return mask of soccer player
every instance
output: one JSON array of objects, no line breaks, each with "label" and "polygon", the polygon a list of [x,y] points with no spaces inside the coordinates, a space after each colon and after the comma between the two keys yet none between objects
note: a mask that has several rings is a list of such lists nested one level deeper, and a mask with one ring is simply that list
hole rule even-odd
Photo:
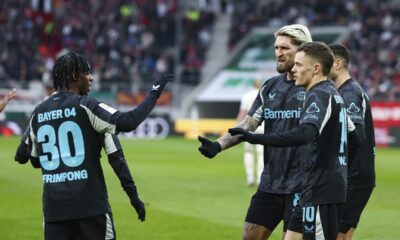
[{"label": "soccer player", "polygon": [[295,57],[293,71],[296,85],[305,87],[307,94],[304,105],[299,126],[289,131],[264,135],[260,134],[255,134],[240,128],[228,129],[232,135],[238,135],[246,141],[255,144],[262,144],[281,147],[306,144],[306,151],[309,158],[303,158],[302,165],[304,171],[303,178],[303,188],[300,199],[300,205],[297,205],[290,221],[285,239],[291,240],[304,239],[336,239],[338,231],[339,204],[344,203],[346,196],[347,174],[347,133],[350,132],[350,143],[357,147],[358,137],[353,123],[348,118],[343,100],[332,81],[327,78],[333,63],[333,53],[324,43],[316,42],[302,44],[297,50]]},{"label": "soccer player", "polygon": [[[255,185],[255,184],[259,185],[262,171],[264,167],[263,156],[263,145],[255,145],[245,142],[244,145],[244,164],[246,176],[246,181],[248,186],[251,187]],[[241,99],[239,112],[237,116],[237,121],[238,123],[244,119],[251,107],[259,91],[261,84],[262,83],[260,79],[254,79],[252,89],[244,94]],[[263,133],[264,129],[264,125],[262,124],[254,131],[257,133]],[[256,172],[255,169],[255,164],[256,166]]]},{"label": "soccer player", "polygon": [[334,54],[334,62],[328,78],[333,79],[339,92],[344,99],[348,115],[354,123],[361,140],[360,148],[349,167],[348,172],[347,195],[346,202],[343,207],[342,220],[339,226],[338,240],[351,240],[354,232],[358,224],[361,214],[367,203],[375,186],[375,176],[374,165],[375,157],[374,152],[375,144],[374,129],[370,103],[367,95],[360,85],[350,75],[348,69],[350,61],[350,53],[346,46],[339,44],[328,45]]},{"label": "soccer player", "polygon": [[15,88],[11,90],[3,97],[3,98],[0,102],[0,112],[2,112],[5,108],[9,102],[10,101],[14,98],[15,98],[16,94],[16,90]]},{"label": "soccer player", "polygon": [[[307,27],[299,24],[283,26],[275,34],[275,42],[274,46],[277,65],[276,69],[280,74],[265,81],[261,88],[257,97],[247,115],[237,126],[246,130],[253,131],[264,121],[264,132],[268,134],[286,131],[298,126],[301,110],[305,96],[304,88],[295,86],[291,70],[294,64],[294,58],[297,48],[303,43],[312,41],[311,35]],[[295,205],[298,205],[301,188],[301,172],[300,163],[304,156],[304,150],[302,146],[283,148],[264,146],[264,168],[258,189],[251,199],[243,227],[243,239],[250,240],[267,239],[280,221],[284,220],[283,235],[286,231],[287,225]],[[216,141],[212,142],[205,138],[198,136],[202,144],[199,149],[202,154],[209,158],[213,158],[221,151],[236,145],[242,141],[239,137],[227,133]]]},{"label": "soccer player", "polygon": [[[74,52],[70,52],[58,58],[53,69],[53,77],[54,87],[57,92],[36,107],[32,114],[29,127],[29,140],[32,144],[30,156],[34,166],[40,166],[42,170],[44,188],[43,203],[45,239],[75,239],[79,236],[84,239],[115,239],[115,233],[112,226],[111,209],[107,197],[107,193],[100,163],[100,152],[105,140],[110,139],[107,134],[114,134],[120,131],[132,131],[148,116],[168,81],[172,80],[172,75],[163,75],[155,81],[152,89],[142,103],[132,111],[126,112],[121,112],[88,96],[93,78],[90,72],[90,66],[83,56]],[[117,156],[120,160],[116,165],[117,169],[123,165],[121,158]],[[144,220],[144,215],[138,216]],[[133,188],[129,190],[133,195]]]}]

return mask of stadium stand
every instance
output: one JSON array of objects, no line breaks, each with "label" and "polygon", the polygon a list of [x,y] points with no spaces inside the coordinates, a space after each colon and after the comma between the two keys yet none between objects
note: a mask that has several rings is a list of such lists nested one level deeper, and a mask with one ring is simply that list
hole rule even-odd
[{"label": "stadium stand", "polygon": [[343,42],[352,50],[352,60],[351,71],[353,75],[363,86],[373,100],[386,101],[400,100],[400,60],[399,56],[400,48],[399,26],[400,16],[400,6],[394,1],[364,1],[360,0],[344,1],[331,0],[327,1],[301,0],[274,1],[268,0],[250,0],[248,1],[233,1],[235,11],[233,11],[229,45],[230,50],[255,26],[269,26],[276,27],[293,23],[301,23],[311,27],[329,25],[348,26],[351,30],[351,36]]},{"label": "stadium stand", "polygon": [[94,79],[94,90],[117,92],[130,92],[138,90],[148,90],[149,86],[158,74],[168,72],[174,72],[174,54],[176,42],[176,21],[182,21],[182,35],[181,59],[183,66],[184,79],[191,83],[198,83],[199,79],[198,73],[204,62],[204,53],[208,47],[210,36],[210,31],[213,21],[213,13],[206,8],[202,9],[189,8],[179,20],[177,16],[178,0],[148,1],[139,0],[133,1],[114,1],[40,0],[36,1],[23,0],[19,1],[0,1],[0,80],[13,80],[21,84],[27,84],[28,80],[48,80],[55,59],[60,52],[71,50],[84,54],[92,65]]}]

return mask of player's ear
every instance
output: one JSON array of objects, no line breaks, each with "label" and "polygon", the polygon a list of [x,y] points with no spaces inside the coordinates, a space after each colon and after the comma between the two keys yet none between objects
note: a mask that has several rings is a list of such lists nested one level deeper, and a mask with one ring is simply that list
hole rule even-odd
[{"label": "player's ear", "polygon": [[341,59],[338,58],[334,58],[333,67],[336,71],[338,69],[342,63]]},{"label": "player's ear", "polygon": [[317,61],[314,65],[313,73],[315,74],[319,72],[322,72],[322,65],[318,62]]}]

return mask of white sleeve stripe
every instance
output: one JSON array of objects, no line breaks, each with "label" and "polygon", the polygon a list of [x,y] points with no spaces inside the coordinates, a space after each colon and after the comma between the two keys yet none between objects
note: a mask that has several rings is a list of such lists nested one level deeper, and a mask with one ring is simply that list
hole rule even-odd
[{"label": "white sleeve stripe", "polygon": [[106,132],[114,134],[116,130],[116,125],[110,123],[101,119],[93,113],[90,109],[83,105],[80,106],[87,112],[87,113],[92,126],[96,131],[100,133],[104,133]]},{"label": "white sleeve stripe", "polygon": [[319,133],[321,134],[324,128],[331,116],[332,112],[332,94],[329,99],[328,107],[327,107],[325,116],[320,128]]},{"label": "white sleeve stripe", "polygon": [[355,130],[355,126],[349,115],[346,114],[347,118],[347,125],[348,123],[347,127],[348,125],[347,129],[347,132],[351,132]]},{"label": "white sleeve stripe", "polygon": [[259,122],[263,119],[264,119],[263,113],[263,109],[261,105],[255,112],[255,113],[251,116]]},{"label": "white sleeve stripe", "polygon": [[362,103],[363,113],[363,119],[365,119],[366,105],[366,100],[364,94],[362,94],[362,99],[363,99]]},{"label": "white sleeve stripe", "polygon": [[113,138],[111,134],[110,133],[106,133],[105,135],[104,142],[104,148],[107,155],[111,154],[117,151],[118,149],[113,140]]}]

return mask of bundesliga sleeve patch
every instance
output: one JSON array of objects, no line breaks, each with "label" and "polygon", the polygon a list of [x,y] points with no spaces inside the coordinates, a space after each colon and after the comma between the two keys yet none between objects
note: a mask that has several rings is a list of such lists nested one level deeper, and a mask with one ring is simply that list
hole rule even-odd
[{"label": "bundesliga sleeve patch", "polygon": [[117,112],[117,110],[111,107],[106,104],[102,103],[100,103],[99,106],[110,113],[111,114],[115,114],[113,113]]}]

